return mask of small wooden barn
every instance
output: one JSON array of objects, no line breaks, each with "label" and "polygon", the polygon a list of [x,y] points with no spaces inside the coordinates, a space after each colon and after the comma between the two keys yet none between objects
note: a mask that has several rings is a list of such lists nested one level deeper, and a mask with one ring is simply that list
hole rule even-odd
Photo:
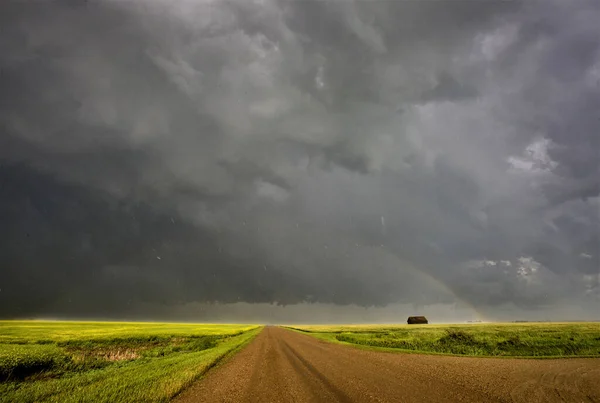
[{"label": "small wooden barn", "polygon": [[408,316],[407,324],[428,324],[428,321],[425,316],[410,316],[409,318]]}]

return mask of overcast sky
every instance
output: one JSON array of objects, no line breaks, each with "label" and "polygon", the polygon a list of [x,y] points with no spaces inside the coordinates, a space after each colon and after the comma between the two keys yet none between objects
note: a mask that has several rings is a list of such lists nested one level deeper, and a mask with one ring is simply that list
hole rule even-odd
[{"label": "overcast sky", "polygon": [[597,0],[485,1],[96,0],[1,2],[0,16],[0,317],[121,317],[168,318],[170,311],[193,319],[200,312],[189,307],[233,302],[237,308],[219,308],[229,320],[267,320],[278,305],[276,318],[307,319],[307,312],[339,312],[348,320],[377,321],[374,315],[399,305],[448,318],[448,308],[507,318],[507,310],[526,318],[598,317],[600,300],[600,4]]}]

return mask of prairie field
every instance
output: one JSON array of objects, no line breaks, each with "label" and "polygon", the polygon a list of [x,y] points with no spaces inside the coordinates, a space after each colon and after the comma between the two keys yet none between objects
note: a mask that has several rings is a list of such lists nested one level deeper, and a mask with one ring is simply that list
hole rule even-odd
[{"label": "prairie field", "polygon": [[555,358],[560,357],[600,357],[600,322],[574,322],[572,323],[481,323],[475,324],[391,325],[291,325],[287,327],[328,341],[353,345],[362,347],[395,351],[475,356]]},{"label": "prairie field", "polygon": [[190,384],[225,356],[235,351],[250,341],[262,327],[254,325],[152,323],[122,322],[63,322],[41,321],[0,321],[0,402],[98,402],[137,401],[158,402],[167,401]]}]

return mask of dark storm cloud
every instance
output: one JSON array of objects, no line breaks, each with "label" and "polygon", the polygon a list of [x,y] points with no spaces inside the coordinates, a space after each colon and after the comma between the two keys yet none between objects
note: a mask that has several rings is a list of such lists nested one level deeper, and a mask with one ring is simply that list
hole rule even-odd
[{"label": "dark storm cloud", "polygon": [[12,2],[2,5],[0,49],[0,219],[5,223],[0,246],[2,316],[51,313],[112,315],[127,307],[213,302],[357,304],[363,306],[397,303],[440,304],[462,301],[490,311],[509,303],[525,309],[569,303],[586,307],[598,300],[599,258],[599,154],[600,8],[595,1],[539,2],[232,1],[185,0],[175,4],[162,0],[119,2],[106,0],[82,2]]}]

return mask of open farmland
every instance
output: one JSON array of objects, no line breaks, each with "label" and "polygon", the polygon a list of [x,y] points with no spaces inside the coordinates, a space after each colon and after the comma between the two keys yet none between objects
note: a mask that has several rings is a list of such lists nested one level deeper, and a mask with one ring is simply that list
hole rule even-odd
[{"label": "open farmland", "polygon": [[222,358],[250,341],[260,330],[259,326],[247,325],[192,324],[94,322],[0,321],[0,402],[65,402],[166,401],[199,377]]},{"label": "open farmland", "polygon": [[277,327],[266,327],[253,342],[233,357],[176,397],[177,403],[220,402],[378,402],[517,402],[600,402],[600,358],[513,359],[440,355],[436,354],[406,354],[401,350],[362,347],[339,342],[331,343],[303,332]]},{"label": "open farmland", "polygon": [[[508,401],[523,402],[600,401],[600,348],[600,323],[433,325],[418,326],[396,325],[298,326],[292,328],[233,325],[207,325],[143,323],[59,322],[0,322],[0,402],[165,402],[172,399],[176,402],[335,402]],[[516,357],[546,358],[542,359],[513,359]],[[218,367],[203,375],[218,362]]]},{"label": "open farmland", "polygon": [[522,357],[600,357],[600,323],[495,323],[491,324],[447,325],[365,325],[313,326],[291,326],[289,327],[328,341],[350,344],[370,348],[378,348],[409,352],[434,353],[477,356]]}]

